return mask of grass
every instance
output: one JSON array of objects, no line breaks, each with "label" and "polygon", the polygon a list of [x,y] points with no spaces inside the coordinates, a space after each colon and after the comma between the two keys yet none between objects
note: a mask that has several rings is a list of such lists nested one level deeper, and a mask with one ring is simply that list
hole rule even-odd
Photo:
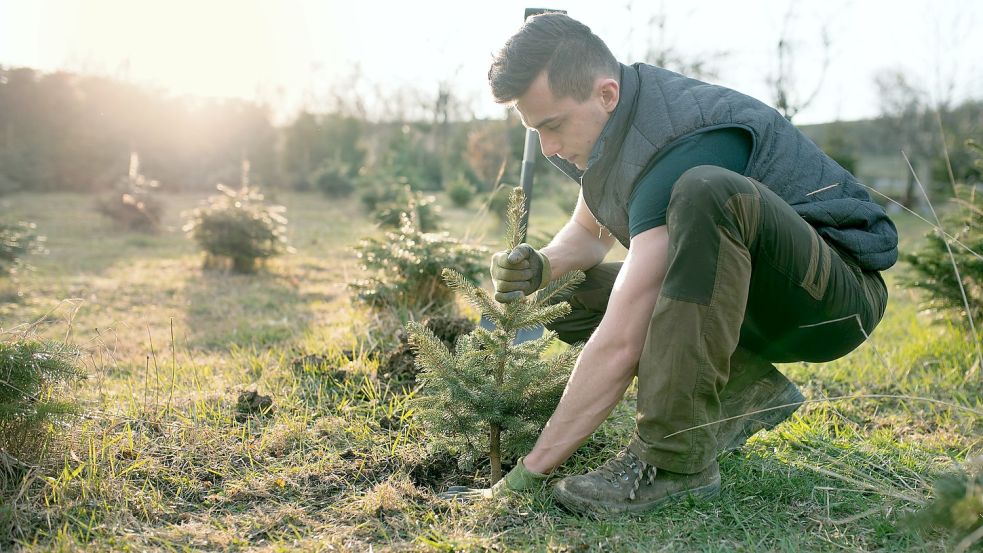
[{"label": "grass", "polygon": [[[16,195],[0,201],[1,216],[37,221],[51,254],[31,259],[34,268],[0,304],[0,326],[7,335],[31,328],[41,337],[66,338],[89,351],[89,378],[79,393],[88,414],[63,431],[45,464],[6,468],[0,516],[0,549],[19,551],[190,551],[485,550],[588,551],[935,551],[953,547],[951,537],[914,528],[909,514],[929,497],[932,478],[983,447],[980,379],[963,380],[976,355],[960,320],[936,323],[918,309],[917,296],[893,286],[887,315],[870,342],[843,359],[823,365],[795,364],[782,366],[812,400],[871,394],[926,397],[977,411],[910,399],[864,398],[809,403],[791,422],[751,440],[742,452],[722,459],[723,488],[719,499],[672,505],[652,515],[599,519],[566,514],[545,492],[472,505],[447,504],[434,496],[449,483],[483,484],[484,467],[461,470],[451,456],[431,453],[407,406],[408,395],[373,377],[378,361],[365,352],[390,339],[380,318],[350,304],[346,285],[358,271],[349,247],[373,229],[354,200],[330,201],[316,195],[281,194],[273,200],[287,206],[293,253],[271,261],[263,273],[253,277],[203,272],[194,245],[181,234],[179,213],[201,199],[195,196],[169,196],[163,232],[153,237],[119,232],[95,213],[88,196]],[[591,469],[626,443],[633,429],[634,390],[560,472],[560,476]],[[489,218],[475,220],[472,212],[444,207],[452,232],[497,246],[498,225]],[[274,399],[272,411],[237,419],[236,400],[242,390],[255,390]],[[531,228],[551,231],[563,224],[563,210],[544,198],[535,204]],[[899,217],[904,249],[912,246],[925,229],[915,218]],[[293,362],[310,353],[322,355],[327,365]],[[904,267],[890,270],[888,281]]]}]

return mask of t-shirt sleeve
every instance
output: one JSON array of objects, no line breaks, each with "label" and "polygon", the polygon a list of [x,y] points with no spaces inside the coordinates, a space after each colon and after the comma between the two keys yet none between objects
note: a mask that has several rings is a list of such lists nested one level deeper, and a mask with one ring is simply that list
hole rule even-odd
[{"label": "t-shirt sleeve", "polygon": [[714,165],[743,174],[748,166],[753,144],[750,132],[740,127],[728,127],[701,132],[682,140],[656,157],[645,170],[634,190],[629,203],[629,233],[632,238],[640,233],[665,224],[667,209],[673,185],[684,172],[699,165]]}]

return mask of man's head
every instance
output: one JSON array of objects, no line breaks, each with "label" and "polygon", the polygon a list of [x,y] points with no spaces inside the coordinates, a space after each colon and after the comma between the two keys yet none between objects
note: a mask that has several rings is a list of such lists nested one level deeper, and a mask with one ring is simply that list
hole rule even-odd
[{"label": "man's head", "polygon": [[563,14],[547,13],[530,18],[494,57],[488,76],[496,102],[515,105],[526,126],[539,132],[544,156],[558,155],[581,169],[585,168],[592,149],[611,113],[618,104],[620,85],[620,65],[605,44],[583,24]]}]

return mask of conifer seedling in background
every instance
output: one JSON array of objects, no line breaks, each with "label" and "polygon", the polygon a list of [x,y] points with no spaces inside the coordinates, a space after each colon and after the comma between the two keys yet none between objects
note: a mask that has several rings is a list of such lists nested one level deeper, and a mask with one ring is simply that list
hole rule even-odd
[{"label": "conifer seedling in background", "polygon": [[[941,215],[941,228],[949,234],[943,234],[934,228],[925,235],[925,241],[912,253],[902,253],[901,258],[909,264],[913,270],[899,275],[899,282],[904,286],[919,289],[924,293],[925,301],[922,306],[930,311],[961,313],[975,321],[979,320],[983,306],[983,259],[979,254],[983,249],[983,203],[974,187],[956,184],[957,197],[952,198],[952,205]],[[976,166],[983,172],[983,146],[969,140],[966,147],[977,152]]]},{"label": "conifer seedling in background", "polygon": [[250,186],[249,180],[250,164],[245,158],[241,165],[240,189],[236,190],[219,183],[216,187],[220,193],[211,197],[202,205],[189,213],[183,229],[206,253],[204,268],[220,267],[231,261],[232,270],[239,273],[254,273],[261,262],[286,251],[293,251],[287,245],[287,220],[284,214],[285,206],[265,204],[264,196],[257,187]]},{"label": "conifer seedling in background", "polygon": [[[417,351],[417,362],[421,370],[418,380],[424,384],[416,404],[417,415],[433,444],[456,449],[465,460],[488,454],[491,468],[490,480],[493,485],[501,478],[503,459],[512,459],[527,452],[557,404],[579,351],[575,346],[549,358],[542,356],[556,335],[550,330],[537,340],[515,344],[518,330],[547,324],[568,314],[571,306],[559,300],[585,278],[581,271],[569,272],[555,280],[534,295],[509,304],[501,304],[458,272],[444,268],[443,277],[451,288],[460,293],[494,324],[494,331],[479,327],[470,333],[459,338],[452,352],[424,326],[413,321],[407,324],[411,342]],[[508,216],[508,250],[515,248],[525,235],[523,221],[524,204],[522,191],[518,187],[511,194]]]},{"label": "conifer seedling in background", "polygon": [[0,341],[0,460],[5,452],[25,462],[35,462],[41,457],[43,443],[49,434],[50,423],[62,421],[79,414],[81,406],[64,392],[86,377],[79,363],[81,352],[73,346],[64,343],[26,339]]}]

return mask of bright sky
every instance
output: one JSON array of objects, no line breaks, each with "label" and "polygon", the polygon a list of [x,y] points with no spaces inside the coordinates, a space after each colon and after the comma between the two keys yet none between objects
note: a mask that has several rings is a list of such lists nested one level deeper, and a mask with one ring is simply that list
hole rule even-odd
[{"label": "bright sky", "polygon": [[[385,2],[209,0],[0,0],[0,65],[99,73],[163,88],[177,94],[242,97],[269,101],[282,117],[303,105],[323,107],[332,93],[352,102],[359,94],[370,110],[391,110],[395,89],[413,90],[421,98],[433,97],[443,81],[479,116],[499,116],[503,109],[492,102],[485,80],[491,54],[517,29],[528,1],[502,0],[476,2],[425,0]],[[636,61],[652,42],[667,44],[692,61],[722,51],[728,55],[713,62],[720,82],[771,103],[767,80],[777,65],[776,45],[791,5],[790,35],[796,50],[796,77],[804,94],[815,87],[823,61],[822,30],[826,26],[831,42],[829,68],[818,99],[795,119],[798,124],[876,116],[878,109],[874,75],[883,69],[898,68],[931,93],[938,93],[941,83],[953,84],[955,98],[983,97],[983,0],[862,0],[652,1],[542,0],[533,6],[565,9],[606,41],[620,61]],[[654,37],[649,20],[657,12],[667,16],[666,37]]]}]

